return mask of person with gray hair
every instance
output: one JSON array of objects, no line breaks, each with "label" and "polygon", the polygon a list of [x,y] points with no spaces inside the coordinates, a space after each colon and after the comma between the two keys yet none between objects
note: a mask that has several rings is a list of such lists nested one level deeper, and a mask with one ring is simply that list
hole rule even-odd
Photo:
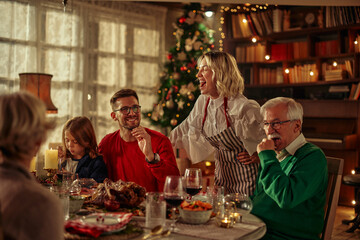
[{"label": "person with gray hair", "polygon": [[207,52],[198,59],[198,77],[200,84],[200,89],[201,93],[188,117],[170,133],[170,137],[173,147],[184,148],[192,162],[195,163],[205,160],[211,153],[215,151],[215,186],[224,186],[226,193],[241,193],[249,195],[253,194],[259,165],[259,160],[256,151],[256,146],[265,135],[261,125],[260,105],[253,100],[249,100],[243,95],[244,87],[244,80],[238,68],[235,58],[229,54],[224,52]]},{"label": "person with gray hair", "polygon": [[327,160],[322,150],[318,147],[311,143],[307,142],[302,132],[303,110],[301,104],[290,98],[278,97],[268,101],[262,106],[260,111],[264,119],[264,127],[267,137],[262,140],[257,146],[257,150],[260,160],[260,168],[254,195],[252,196],[253,202],[253,206],[252,213],[260,218],[266,223],[267,229],[267,233],[263,239],[319,239],[324,223],[324,208],[326,200],[327,180]]},{"label": "person with gray hair", "polygon": [[18,93],[0,95],[0,195],[2,222],[3,225],[4,239],[38,239],[42,240],[55,239],[63,239],[64,219],[62,206],[60,200],[52,193],[38,183],[34,177],[29,171],[31,159],[36,155],[41,145],[46,139],[46,135],[48,131],[54,128],[54,124],[47,120],[45,104],[39,99],[27,92],[16,92]]}]

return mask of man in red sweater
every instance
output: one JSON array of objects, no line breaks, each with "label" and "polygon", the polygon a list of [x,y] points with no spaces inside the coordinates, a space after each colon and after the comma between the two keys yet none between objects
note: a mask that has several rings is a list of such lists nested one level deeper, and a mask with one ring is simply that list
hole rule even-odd
[{"label": "man in red sweater", "polygon": [[179,172],[171,143],[167,137],[159,132],[140,126],[141,116],[141,109],[137,94],[133,89],[122,89],[114,94],[111,98],[110,103],[113,111],[110,116],[119,124],[119,130],[106,135],[101,141],[99,145],[99,151],[102,154],[108,170],[108,176],[113,181],[121,180],[134,182],[146,188],[146,192],[163,191],[163,188],[166,176],[171,175],[179,175]]}]

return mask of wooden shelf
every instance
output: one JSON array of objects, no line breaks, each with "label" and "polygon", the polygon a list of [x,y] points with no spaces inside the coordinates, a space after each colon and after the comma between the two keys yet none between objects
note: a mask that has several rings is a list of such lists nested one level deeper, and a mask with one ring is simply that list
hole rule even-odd
[{"label": "wooden shelf", "polygon": [[[296,30],[278,32],[259,36],[253,34],[249,37],[241,38],[231,38],[233,29],[231,16],[238,13],[224,12],[225,21],[224,28],[225,35],[224,44],[224,51],[233,55],[240,54],[238,60],[239,69],[243,74],[246,82],[244,95],[251,99],[255,99],[261,104],[271,98],[281,96],[295,98],[304,106],[304,122],[303,127],[304,135],[310,139],[316,139],[316,144],[323,148],[325,155],[344,158],[344,175],[349,174],[352,169],[360,166],[360,151],[358,147],[360,139],[360,102],[355,100],[348,100],[349,92],[331,92],[335,87],[351,89],[355,84],[360,84],[360,53],[355,51],[356,46],[353,41],[360,35],[360,24],[350,24],[343,26],[327,28],[313,27]],[[344,66],[352,64],[352,76],[348,74],[343,80],[325,81],[325,72],[322,67],[330,67],[333,60]],[[288,74],[285,74],[285,69],[291,68],[296,72],[295,66],[299,66],[302,72],[315,69],[317,77],[315,82],[304,82],[306,78],[310,78],[305,74],[301,75],[300,82],[295,82],[299,79],[290,79]],[[339,204],[349,205],[354,198],[353,189],[343,185],[341,189]],[[257,38],[257,44],[265,45],[265,54],[275,58],[267,61],[257,61],[264,55],[264,47],[254,48],[262,54],[254,56],[246,56],[254,44],[251,40],[253,36]],[[319,8],[313,7],[302,8],[304,14],[314,8],[317,12]],[[287,47],[287,43],[290,47],[283,55],[279,55],[283,49]],[[284,83],[270,84],[267,82],[277,82],[282,77]],[[321,141],[323,138],[339,139],[336,141]],[[239,25],[240,31],[236,30],[237,34],[243,33],[242,25]],[[257,62],[242,62],[256,58]],[[274,81],[274,70],[276,71],[276,81]],[[267,76],[271,76],[272,80],[266,79]],[[241,12],[241,14],[249,14],[249,12]],[[305,68],[304,64],[312,64]],[[266,71],[273,71],[270,75]],[[244,37],[250,34],[243,34]],[[272,56],[272,52],[277,54]]]}]

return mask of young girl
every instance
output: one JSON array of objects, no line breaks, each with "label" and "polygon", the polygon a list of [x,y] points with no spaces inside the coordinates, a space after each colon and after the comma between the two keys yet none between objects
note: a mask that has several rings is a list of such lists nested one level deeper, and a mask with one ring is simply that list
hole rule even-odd
[{"label": "young girl", "polygon": [[61,166],[64,170],[78,174],[79,178],[92,178],[98,182],[103,182],[104,179],[107,178],[107,169],[102,156],[98,152],[98,147],[94,130],[90,120],[86,117],[74,117],[66,122],[63,128],[62,137],[63,145],[66,147],[65,158],[71,158],[62,163]]}]

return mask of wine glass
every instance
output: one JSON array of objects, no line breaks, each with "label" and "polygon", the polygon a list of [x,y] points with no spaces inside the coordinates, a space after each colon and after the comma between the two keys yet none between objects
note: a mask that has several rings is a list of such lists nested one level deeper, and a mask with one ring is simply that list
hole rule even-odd
[{"label": "wine glass", "polygon": [[253,207],[252,201],[248,195],[239,193],[232,193],[225,196],[225,201],[233,202],[235,205],[235,211],[238,215],[238,222],[241,222],[243,216],[245,217],[246,215],[250,213]]},{"label": "wine glass", "polygon": [[185,184],[186,192],[190,195],[189,199],[191,200],[193,196],[197,194],[201,191],[202,187],[202,173],[200,168],[187,168],[185,171],[184,178],[185,176]]},{"label": "wine glass", "polygon": [[184,198],[186,195],[184,187],[184,181],[183,177],[179,176],[167,176],[165,181],[164,188],[164,198],[167,203],[172,207],[172,211],[171,216],[172,220],[173,220],[171,224],[171,231],[175,231],[176,215],[176,210],[179,205],[183,202]]}]

